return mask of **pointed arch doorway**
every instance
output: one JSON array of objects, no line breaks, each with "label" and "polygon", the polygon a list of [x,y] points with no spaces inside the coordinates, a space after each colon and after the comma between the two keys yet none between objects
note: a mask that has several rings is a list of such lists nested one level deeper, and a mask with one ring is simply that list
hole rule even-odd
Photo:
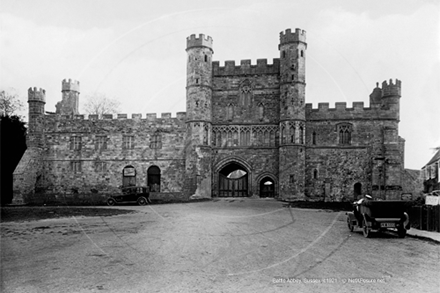
[{"label": "pointed arch doorway", "polygon": [[260,197],[274,197],[275,195],[275,181],[268,177],[264,177],[260,182]]},{"label": "pointed arch doorway", "polygon": [[219,197],[244,197],[248,196],[248,171],[244,167],[239,164],[233,162],[223,167],[219,172]]}]

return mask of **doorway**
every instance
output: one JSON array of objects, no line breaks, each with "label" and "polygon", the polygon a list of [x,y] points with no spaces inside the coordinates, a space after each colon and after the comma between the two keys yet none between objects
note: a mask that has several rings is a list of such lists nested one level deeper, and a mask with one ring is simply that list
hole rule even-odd
[{"label": "doorway", "polygon": [[274,182],[271,178],[267,177],[264,177],[260,182],[260,197],[274,197],[275,195],[275,186]]},{"label": "doorway", "polygon": [[362,184],[358,182],[359,183],[354,184],[354,198],[355,200],[359,198],[362,194]]},{"label": "doorway", "polygon": [[240,165],[236,163],[230,163],[222,169],[219,173],[219,197],[244,197],[248,196],[248,173],[245,168]]},{"label": "doorway", "polygon": [[161,171],[159,167],[155,166],[152,166],[148,168],[147,175],[147,179],[149,190],[153,192],[160,192],[160,191]]}]

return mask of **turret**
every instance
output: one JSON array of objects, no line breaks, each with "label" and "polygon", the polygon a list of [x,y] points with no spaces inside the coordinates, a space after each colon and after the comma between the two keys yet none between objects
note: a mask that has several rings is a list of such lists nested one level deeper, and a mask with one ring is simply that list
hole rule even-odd
[{"label": "turret", "polygon": [[79,106],[79,101],[80,87],[79,82],[71,79],[64,79],[62,82],[62,101],[56,104],[56,113],[64,115],[74,115],[79,114],[78,108]]},{"label": "turret", "polygon": [[306,32],[297,28],[293,34],[289,28],[284,32],[280,32],[280,45],[279,43],[280,56],[280,120],[289,120],[291,119],[305,121],[305,61],[307,44],[306,43]]},{"label": "turret", "polygon": [[392,79],[390,79],[389,82],[385,81],[382,82],[382,88],[379,87],[379,83],[376,83],[376,87],[370,95],[370,104],[372,108],[379,108],[386,111],[393,111],[395,119],[398,120],[400,119],[400,109],[401,87],[401,80],[396,79],[394,83]]},{"label": "turret", "polygon": [[29,88],[28,93],[29,115],[29,123],[27,141],[27,147],[41,147],[43,143],[44,120],[45,106],[45,90],[41,88],[39,89],[35,88]]},{"label": "turret", "polygon": [[211,163],[211,150],[212,92],[212,55],[213,53],[211,37],[200,34],[199,37],[192,35],[187,38],[187,44],[186,51],[188,56],[187,65],[187,84],[186,89],[187,93],[186,122],[187,130],[185,147],[186,183],[186,193],[194,198],[207,197],[211,197],[211,174],[212,170]]},{"label": "turret", "polygon": [[212,38],[208,36],[206,37],[201,33],[197,39],[194,34],[187,38],[187,46],[186,51],[188,56],[187,67],[187,119],[190,121],[211,121],[211,116],[212,83],[212,56],[213,52],[212,47]]},{"label": "turret", "polygon": [[295,33],[288,29],[280,34],[280,42],[279,46],[280,54],[280,136],[280,155],[279,159],[280,165],[279,176],[280,182],[285,182],[286,184],[281,185],[280,194],[283,198],[301,198],[304,196],[305,148],[305,87],[306,83],[305,70],[306,50],[307,46],[306,39],[306,31],[299,29],[295,29]]},{"label": "turret", "polygon": [[397,79],[396,80],[394,84],[392,79],[390,79],[388,84],[386,81],[383,81],[382,86],[382,97],[385,98],[393,97],[396,98],[400,98],[401,96],[401,81]]}]

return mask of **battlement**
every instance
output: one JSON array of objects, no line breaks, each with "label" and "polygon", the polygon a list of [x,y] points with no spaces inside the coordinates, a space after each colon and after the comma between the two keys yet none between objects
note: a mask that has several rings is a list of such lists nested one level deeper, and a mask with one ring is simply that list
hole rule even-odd
[{"label": "battlement", "polygon": [[[61,119],[80,120],[95,120],[142,120],[142,114],[136,113],[137,114],[132,114],[130,119],[127,114],[115,114],[117,115],[109,114],[103,114],[101,118],[96,114],[90,114],[87,116],[82,114],[72,115],[58,115],[50,114],[49,117],[57,117]],[[172,117],[171,113],[161,113],[161,117],[158,118],[156,113],[146,113],[145,120],[154,122],[155,121],[159,122],[176,120],[177,121],[184,121],[186,118],[186,112],[177,112],[176,117]]]},{"label": "battlement", "polygon": [[396,78],[394,84],[392,79],[390,79],[388,84],[387,81],[383,81],[382,86],[382,97],[395,96],[401,96],[401,81],[397,79]]},{"label": "battlement", "polygon": [[286,31],[284,32],[280,32],[280,45],[289,44],[287,43],[301,42],[306,43],[306,31],[298,28],[296,28],[294,33],[293,31],[292,33],[291,29],[286,29]]},{"label": "battlement", "polygon": [[241,60],[239,66],[235,66],[235,61],[225,61],[225,66],[220,66],[219,60],[212,62],[212,68],[214,76],[241,75],[248,74],[278,74],[280,69],[280,58],[274,58],[272,64],[268,64],[266,59],[257,59],[257,64],[251,64],[251,60]]},{"label": "battlement", "polygon": [[335,108],[331,108],[329,107],[329,103],[318,103],[318,108],[313,108],[313,105],[310,103],[305,104],[306,112],[349,112],[351,111],[358,112],[372,109],[368,107],[364,107],[364,102],[353,102],[353,107],[347,107],[347,103],[345,102],[336,102],[335,104]]},{"label": "battlement", "polygon": [[80,92],[80,85],[79,81],[74,80],[70,79],[64,79],[62,82],[62,91],[71,91]]},{"label": "battlement", "polygon": [[45,103],[45,90],[41,88],[37,89],[36,87],[32,88],[32,87],[28,89],[28,101],[37,101]]},{"label": "battlement", "polygon": [[336,102],[334,108],[330,108],[329,103],[318,103],[318,108],[313,108],[313,105],[309,103],[305,104],[306,120],[314,121],[323,120],[321,121],[332,120],[359,120],[384,119],[398,119],[395,110],[385,107],[383,107],[379,104],[370,104],[370,107],[365,107],[363,102],[353,102],[352,107],[347,107],[347,102]]},{"label": "battlement", "polygon": [[192,36],[187,37],[187,50],[194,47],[206,47],[211,49],[212,51],[213,42],[212,38],[209,36],[206,37],[206,39],[204,34],[199,34],[199,38],[198,36],[197,38],[195,34],[190,35]]}]

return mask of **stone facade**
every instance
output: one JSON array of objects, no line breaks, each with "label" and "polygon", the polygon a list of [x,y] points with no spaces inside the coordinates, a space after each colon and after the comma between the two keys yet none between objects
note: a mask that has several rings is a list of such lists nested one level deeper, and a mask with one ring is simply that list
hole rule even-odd
[{"label": "stone facade", "polygon": [[[398,136],[400,86],[400,80],[378,83],[370,96],[370,106],[365,108],[363,102],[354,102],[351,109],[344,103],[336,103],[335,108],[329,108],[329,103],[319,103],[317,110],[305,102],[306,75],[305,71],[307,43],[305,30],[280,32],[279,57],[268,63],[266,59],[258,59],[255,65],[249,60],[242,60],[239,66],[232,61],[226,61],[224,66],[213,60],[213,43],[211,37],[190,35],[187,39],[187,60],[186,112],[177,113],[177,118],[166,112],[158,119],[155,114],[133,114],[130,119],[126,114],[84,117],[78,113],[80,87],[78,81],[66,80],[62,81],[62,101],[57,104],[55,114],[44,114],[45,90],[29,89],[29,127],[28,150],[14,173],[14,202],[62,201],[70,198],[76,201],[105,201],[106,195],[120,192],[120,186],[136,184],[149,186],[152,191],[152,198],[168,200],[188,200],[192,198],[209,198],[219,196],[270,196],[286,199],[331,200],[352,200],[368,192],[377,198],[399,199],[402,192],[402,179],[404,140]],[[242,173],[239,177],[232,176],[237,169]]]}]

